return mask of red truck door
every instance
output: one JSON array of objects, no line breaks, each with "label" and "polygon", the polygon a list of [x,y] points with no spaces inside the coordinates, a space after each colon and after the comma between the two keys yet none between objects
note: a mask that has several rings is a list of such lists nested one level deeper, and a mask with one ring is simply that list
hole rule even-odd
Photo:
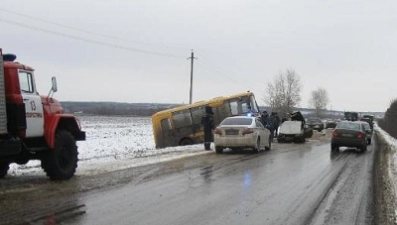
[{"label": "red truck door", "polygon": [[32,137],[42,137],[44,134],[44,121],[43,108],[40,96],[36,90],[34,79],[33,72],[29,71],[19,70],[18,72],[22,98],[25,104],[26,114],[26,120],[27,124],[26,135],[27,138]]}]

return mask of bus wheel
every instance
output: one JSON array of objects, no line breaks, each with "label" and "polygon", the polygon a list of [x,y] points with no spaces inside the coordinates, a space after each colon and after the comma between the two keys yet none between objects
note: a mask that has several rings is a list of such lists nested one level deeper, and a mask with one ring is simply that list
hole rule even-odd
[{"label": "bus wheel", "polygon": [[9,169],[9,163],[7,162],[0,162],[0,178],[2,178],[6,176]]},{"label": "bus wheel", "polygon": [[179,142],[180,147],[181,146],[190,145],[193,145],[193,140],[192,140],[189,138],[185,138],[183,139]]}]

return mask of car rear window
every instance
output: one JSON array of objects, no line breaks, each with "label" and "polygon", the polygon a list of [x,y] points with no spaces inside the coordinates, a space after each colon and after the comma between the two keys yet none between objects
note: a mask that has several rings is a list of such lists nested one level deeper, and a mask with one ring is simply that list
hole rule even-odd
[{"label": "car rear window", "polygon": [[370,129],[370,125],[367,123],[362,123],[366,130],[367,128],[367,130]]},{"label": "car rear window", "polygon": [[343,129],[356,130],[360,130],[360,124],[351,122],[341,122],[337,125],[336,129]]},{"label": "car rear window", "polygon": [[252,118],[227,118],[223,121],[222,121],[220,125],[251,125],[252,123]]}]

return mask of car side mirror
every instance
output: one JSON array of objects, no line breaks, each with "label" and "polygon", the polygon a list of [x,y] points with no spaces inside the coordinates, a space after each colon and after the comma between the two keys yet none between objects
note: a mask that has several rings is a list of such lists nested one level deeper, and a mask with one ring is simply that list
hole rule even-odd
[{"label": "car side mirror", "polygon": [[57,81],[55,76],[54,76],[51,78],[52,86],[51,88],[53,92],[57,92]]}]

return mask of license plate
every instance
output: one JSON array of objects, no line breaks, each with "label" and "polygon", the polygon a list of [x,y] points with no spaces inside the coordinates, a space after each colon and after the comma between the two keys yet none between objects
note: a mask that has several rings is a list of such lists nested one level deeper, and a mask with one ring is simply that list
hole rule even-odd
[{"label": "license plate", "polygon": [[319,128],[319,125],[315,125],[315,128]]},{"label": "license plate", "polygon": [[353,137],[353,135],[351,134],[342,134],[342,137]]},{"label": "license plate", "polygon": [[239,131],[240,130],[225,130],[225,134],[228,135],[238,135]]}]

